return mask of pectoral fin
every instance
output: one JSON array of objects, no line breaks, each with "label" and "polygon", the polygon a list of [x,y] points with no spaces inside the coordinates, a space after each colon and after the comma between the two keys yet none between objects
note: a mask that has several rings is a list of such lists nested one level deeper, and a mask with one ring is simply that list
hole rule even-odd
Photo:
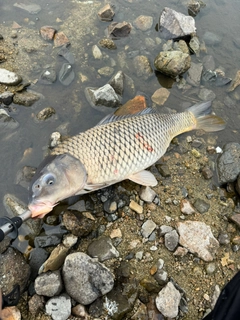
[{"label": "pectoral fin", "polygon": [[128,177],[128,179],[134,182],[144,186],[156,186],[158,182],[157,181],[153,174],[151,172],[144,170],[143,170]]}]

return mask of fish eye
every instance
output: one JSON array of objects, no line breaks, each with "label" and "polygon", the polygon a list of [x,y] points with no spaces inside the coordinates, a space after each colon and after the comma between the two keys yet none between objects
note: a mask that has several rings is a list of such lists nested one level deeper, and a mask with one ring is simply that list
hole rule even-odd
[{"label": "fish eye", "polygon": [[44,176],[43,181],[45,184],[49,186],[54,185],[55,181],[55,177],[51,174],[48,174]]}]

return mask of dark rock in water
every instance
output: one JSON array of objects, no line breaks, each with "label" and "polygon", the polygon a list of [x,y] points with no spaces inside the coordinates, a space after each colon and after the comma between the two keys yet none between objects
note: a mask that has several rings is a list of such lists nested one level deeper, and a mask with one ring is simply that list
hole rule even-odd
[{"label": "dark rock in water", "polygon": [[0,284],[2,291],[6,294],[10,293],[15,285],[20,285],[20,291],[23,292],[29,279],[30,275],[30,268],[20,252],[12,248],[8,248],[4,253],[0,255]]},{"label": "dark rock in water", "polygon": [[62,84],[66,86],[70,85],[72,81],[73,81],[75,77],[75,72],[74,74],[73,68],[70,64],[66,63],[64,63],[59,73],[59,80]]},{"label": "dark rock in water", "polygon": [[40,77],[40,82],[44,84],[51,84],[55,82],[57,78],[57,75],[55,70],[52,67],[48,67],[50,68],[45,69],[42,73]]},{"label": "dark rock in water", "polygon": [[217,170],[220,184],[224,184],[228,182],[234,182],[237,178],[240,172],[240,156],[239,158],[240,150],[240,144],[236,143],[227,143],[223,148],[223,153],[218,157],[217,162]]},{"label": "dark rock in water", "polygon": [[69,62],[69,64],[72,64],[70,65],[74,64],[75,60],[73,54],[68,47],[70,46],[67,45],[65,45],[59,50],[58,55],[61,56]]},{"label": "dark rock in water", "polygon": [[68,255],[65,260],[62,272],[65,286],[67,293],[74,299],[78,302],[84,305],[88,305],[98,298],[112,290],[114,283],[114,277],[110,270],[102,264],[91,258],[83,252],[78,252]]},{"label": "dark rock in water", "polygon": [[118,73],[112,77],[108,83],[111,85],[116,93],[121,96],[123,95],[124,83],[124,73],[122,71],[118,71],[120,72],[116,72]]},{"label": "dark rock in water", "polygon": [[154,61],[154,65],[157,70],[163,73],[172,77],[177,77],[177,76],[182,74],[188,70],[190,68],[191,64],[191,58],[189,54],[183,53],[179,51],[169,51],[165,52],[160,52],[157,56]]},{"label": "dark rock in water", "polygon": [[19,126],[18,122],[8,115],[8,114],[5,110],[1,109],[0,110],[0,130],[4,129],[3,130],[5,131],[7,129],[13,130],[17,128]]},{"label": "dark rock in water", "polygon": [[21,76],[20,76],[13,72],[7,70],[3,68],[0,68],[0,83],[2,84],[11,85],[15,85],[19,84],[22,80]]},{"label": "dark rock in water", "polygon": [[86,97],[89,102],[93,107],[97,107],[100,111],[101,110],[101,106],[106,106],[104,107],[110,108],[108,107],[115,108],[120,106],[120,98],[110,84],[107,84],[102,87],[98,88],[86,88],[85,93]]},{"label": "dark rock in water", "polygon": [[41,37],[45,40],[53,40],[55,34],[57,30],[53,27],[49,26],[44,26],[40,28],[40,33]]},{"label": "dark rock in water", "polygon": [[207,31],[203,36],[203,40],[205,41],[206,45],[207,45],[211,46],[210,45],[214,46],[220,44],[222,40],[223,39],[219,36],[211,32]]},{"label": "dark rock in water", "polygon": [[50,234],[52,235],[40,236],[35,237],[34,242],[35,247],[38,248],[43,248],[51,246],[55,246],[61,243],[62,235],[58,235]]},{"label": "dark rock in water", "polygon": [[23,92],[19,92],[15,94],[13,98],[13,102],[16,104],[27,106],[31,106],[37,101],[40,99],[40,95],[37,94],[32,92],[24,91]]},{"label": "dark rock in water", "polygon": [[159,27],[160,31],[165,39],[173,39],[187,36],[195,32],[196,31],[195,24],[195,20],[191,17],[175,11],[167,7],[165,7],[162,12],[160,16],[159,23]]},{"label": "dark rock in water", "polygon": [[28,188],[31,181],[37,169],[29,166],[25,166],[17,172],[15,183],[20,185],[24,187],[24,188]]},{"label": "dark rock in water", "polygon": [[49,254],[45,249],[39,248],[35,248],[31,251],[30,256],[29,264],[31,268],[31,279],[33,279],[34,280],[38,274],[38,272],[41,266],[47,259],[49,255]]},{"label": "dark rock in water", "polygon": [[79,237],[83,237],[89,235],[87,234],[91,233],[94,227],[95,223],[93,220],[89,219],[79,212],[74,210],[68,211],[66,211],[63,215],[63,223],[67,230],[71,231],[72,234]]},{"label": "dark rock in water", "polygon": [[191,66],[188,70],[187,74],[188,74],[187,78],[187,82],[193,86],[198,87],[200,86],[201,77],[203,68],[203,65],[200,63],[193,63],[192,61]]},{"label": "dark rock in water", "polygon": [[233,80],[230,78],[228,78],[222,75],[222,74],[215,71],[210,70],[206,70],[202,75],[202,80],[203,84],[211,84],[217,86],[223,86],[231,82]]},{"label": "dark rock in water", "polygon": [[132,26],[131,28],[131,24],[125,21],[121,23],[115,22],[111,23],[108,27],[108,32],[109,36],[116,38],[125,37],[130,33]]},{"label": "dark rock in water", "polygon": [[98,11],[98,17],[99,17],[101,21],[112,21],[115,14],[115,13],[111,4],[106,4],[105,6]]},{"label": "dark rock in water", "polygon": [[9,236],[5,236],[4,238],[0,243],[0,254],[2,254],[10,245],[12,240]]},{"label": "dark rock in water", "polygon": [[47,314],[51,316],[53,320],[64,320],[68,319],[71,314],[71,298],[67,295],[66,294],[62,294],[62,295],[52,298],[48,300],[45,307],[46,311]]},{"label": "dark rock in water", "polygon": [[108,237],[102,237],[102,238],[95,240],[89,245],[87,251],[88,255],[89,255],[94,258],[96,257],[98,258],[100,262],[113,258],[115,258],[119,257],[119,253],[113,245],[111,239]]},{"label": "dark rock in water", "polygon": [[5,105],[10,105],[12,103],[14,94],[12,92],[6,91],[7,92],[2,92],[4,93],[0,94],[0,104],[3,103]]},{"label": "dark rock in water", "polygon": [[34,286],[37,294],[45,296],[50,297],[57,295],[61,292],[63,287],[62,282],[61,275],[59,270],[55,271],[52,271],[54,272],[49,271],[43,274],[40,274],[35,280]]},{"label": "dark rock in water", "polygon": [[39,112],[36,116],[38,120],[42,121],[47,119],[51,117],[52,115],[56,113],[55,109],[51,107],[47,107],[49,108],[45,108]]}]

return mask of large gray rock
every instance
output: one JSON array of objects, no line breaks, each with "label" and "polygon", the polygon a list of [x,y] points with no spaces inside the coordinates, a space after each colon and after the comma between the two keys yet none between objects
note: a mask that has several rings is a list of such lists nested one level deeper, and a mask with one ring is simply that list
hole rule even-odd
[{"label": "large gray rock", "polygon": [[79,252],[68,255],[65,261],[63,268],[63,277],[66,290],[69,295],[78,302],[84,305],[88,305],[103,295],[111,291],[113,287],[114,283],[114,277],[112,273],[102,264],[91,258],[87,254],[80,252]]},{"label": "large gray rock", "polygon": [[195,25],[195,21],[192,16],[187,16],[183,14],[171,9],[167,7],[165,7],[162,12],[160,16],[159,23],[160,33],[161,31],[165,39],[172,39],[186,36],[191,34],[195,32],[196,30]]},{"label": "large gray rock", "polygon": [[154,61],[154,65],[157,70],[165,74],[175,78],[179,75],[183,74],[185,72],[190,68],[191,64],[191,58],[189,54],[184,53],[180,51],[164,51],[159,53],[156,57]]},{"label": "large gray rock", "polygon": [[186,221],[184,222],[178,222],[177,225],[178,232],[180,236],[179,241],[180,244],[194,254],[196,254],[203,260],[208,262],[213,260],[217,251],[219,247],[219,243],[212,233],[210,227],[203,222],[197,221]]},{"label": "large gray rock", "polygon": [[20,76],[13,72],[7,70],[3,68],[0,68],[0,83],[2,84],[11,85],[15,85],[19,84],[22,80],[21,76]]},{"label": "large gray rock", "polygon": [[44,295],[42,296],[52,297],[59,294],[62,290],[62,282],[61,275],[59,270],[56,270],[58,271],[44,273],[38,276],[35,280],[35,285],[34,283],[35,290],[38,295]]},{"label": "large gray rock", "polygon": [[177,317],[178,313],[178,309],[181,298],[181,294],[180,293],[171,282],[168,282],[166,286],[159,292],[156,298],[156,306],[158,310],[162,313],[164,317],[171,318],[171,319]]},{"label": "large gray rock", "polygon": [[223,153],[218,157],[217,162],[217,170],[219,179],[219,183],[222,184],[229,182],[232,182],[236,180],[240,172],[240,144],[238,143],[227,143],[223,148]]}]

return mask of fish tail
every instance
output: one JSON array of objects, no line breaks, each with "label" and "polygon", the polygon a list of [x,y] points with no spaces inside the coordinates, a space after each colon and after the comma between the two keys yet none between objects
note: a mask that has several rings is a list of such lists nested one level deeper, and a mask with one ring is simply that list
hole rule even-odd
[{"label": "fish tail", "polygon": [[225,121],[220,117],[217,116],[213,114],[211,114],[211,101],[206,101],[208,102],[199,103],[194,105],[187,110],[192,113],[194,115],[195,119],[195,128],[193,129],[201,129],[207,132],[212,132],[219,131],[224,129],[226,125]]}]

